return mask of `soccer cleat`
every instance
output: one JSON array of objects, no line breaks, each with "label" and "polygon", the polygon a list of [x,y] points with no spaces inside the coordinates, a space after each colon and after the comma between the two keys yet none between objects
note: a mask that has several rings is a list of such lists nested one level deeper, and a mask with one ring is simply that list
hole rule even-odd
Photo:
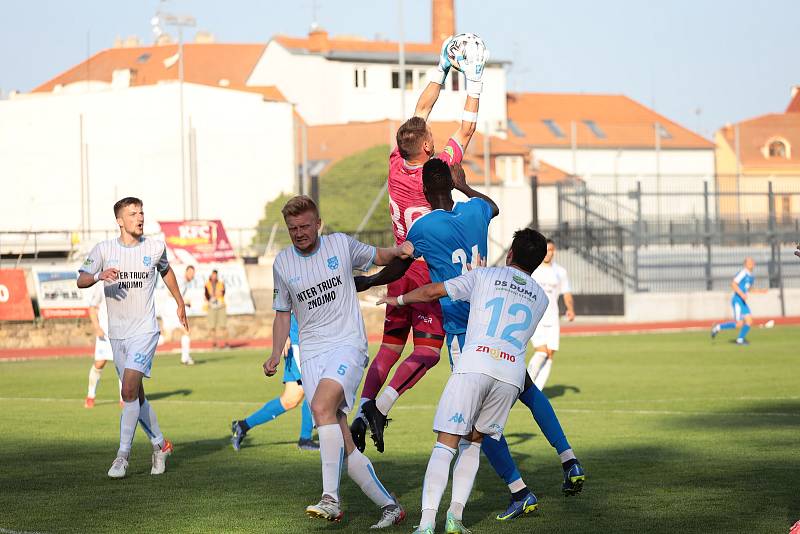
[{"label": "soccer cleat", "polygon": [[195,364],[194,360],[190,357],[187,357],[187,359],[182,359],[181,362],[184,365],[190,366]]},{"label": "soccer cleat", "polygon": [[152,454],[152,462],[151,475],[159,475],[164,473],[166,469],[166,459],[173,451],[173,446],[171,442],[165,439],[163,445],[159,448],[154,450]]},{"label": "soccer cleat", "polygon": [[735,340],[735,344],[742,346],[749,346],[750,344],[746,339],[738,338]]},{"label": "soccer cleat", "polygon": [[324,519],[333,522],[341,521],[344,515],[342,510],[341,510],[338,502],[328,495],[323,495],[323,496],[319,503],[315,505],[311,505],[306,508],[306,515],[312,518]]},{"label": "soccer cleat", "polygon": [[128,466],[128,462],[126,458],[121,457],[117,457],[112,464],[112,465],[108,472],[108,476],[112,478],[125,478]]},{"label": "soccer cleat", "polygon": [[712,327],[711,332],[710,334],[712,339],[714,339],[720,331],[720,328],[718,324],[714,324]]},{"label": "soccer cleat", "polygon": [[568,469],[564,471],[564,482],[562,486],[562,491],[565,496],[571,496],[580,493],[585,481],[585,473],[580,463],[575,463]]},{"label": "soccer cleat", "polygon": [[362,416],[358,415],[350,426],[352,438],[357,449],[363,453],[365,449],[366,444],[365,440],[366,436],[367,424]]},{"label": "soccer cleat", "polygon": [[466,528],[463,524],[461,520],[456,519],[452,513],[448,511],[445,526],[445,534],[471,534],[471,531]]},{"label": "soccer cleat", "polygon": [[[231,440],[234,451],[239,451],[242,443],[247,433],[242,427],[237,420],[233,420],[231,428],[232,434],[232,438]],[[298,446],[300,445],[298,442]]]},{"label": "soccer cleat", "polygon": [[369,424],[371,435],[377,451],[380,453],[384,453],[384,430],[388,424],[388,418],[378,410],[376,405],[375,400],[369,400],[362,405],[362,411],[365,418]]},{"label": "soccer cleat", "polygon": [[497,515],[496,519],[500,521],[505,521],[513,519],[532,512],[538,509],[538,502],[536,497],[531,491],[521,499],[515,500],[512,498],[507,509],[502,513]]},{"label": "soccer cleat", "polygon": [[424,529],[417,527],[415,531],[411,534],[434,534],[434,529],[429,527]]},{"label": "soccer cleat", "polygon": [[406,516],[406,513],[402,506],[396,500],[395,503],[382,507],[382,514],[380,520],[369,528],[374,529],[381,529],[390,527],[394,525],[398,525],[403,522]]},{"label": "soccer cleat", "polygon": [[95,399],[90,397],[86,397],[84,404],[84,407],[88,409],[94,407],[95,403]]},{"label": "soccer cleat", "polygon": [[312,439],[308,438],[299,438],[297,445],[298,449],[302,450],[313,451],[318,451],[320,447],[319,448],[319,444]]}]

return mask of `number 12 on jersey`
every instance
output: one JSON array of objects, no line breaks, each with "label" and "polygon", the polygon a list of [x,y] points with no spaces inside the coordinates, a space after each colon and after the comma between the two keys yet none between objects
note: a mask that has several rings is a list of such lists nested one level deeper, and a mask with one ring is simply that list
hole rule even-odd
[{"label": "number 12 on jersey", "polygon": [[[518,349],[522,349],[525,343],[516,338],[512,334],[518,331],[527,330],[531,325],[533,314],[531,309],[526,305],[519,303],[515,303],[508,307],[506,311],[504,321],[505,326],[500,334],[500,338],[516,347]],[[491,316],[486,335],[490,337],[496,337],[498,328],[505,305],[505,299],[502,297],[497,297],[486,302],[485,309],[491,309]],[[516,320],[521,313],[523,319],[517,322],[509,323],[512,319]]]}]

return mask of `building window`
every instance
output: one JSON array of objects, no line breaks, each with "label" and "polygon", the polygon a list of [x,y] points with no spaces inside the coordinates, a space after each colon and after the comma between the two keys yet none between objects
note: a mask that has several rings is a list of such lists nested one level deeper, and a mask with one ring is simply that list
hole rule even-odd
[{"label": "building window", "polygon": [[786,159],[787,155],[786,144],[780,140],[776,140],[769,143],[768,152],[770,158],[774,157]]},{"label": "building window", "polygon": [[[405,90],[413,90],[413,77],[414,72],[411,70],[405,70]],[[392,89],[400,89],[400,71],[392,71]]]},{"label": "building window", "polygon": [[524,167],[524,162],[522,156],[497,156],[495,159],[495,171],[498,177],[507,185],[521,185],[523,181]]},{"label": "building window", "polygon": [[605,133],[601,130],[594,120],[583,120],[583,122],[595,136],[599,139],[605,139],[606,137]]},{"label": "building window", "polygon": [[564,138],[565,136],[564,132],[561,129],[555,122],[554,120],[550,119],[545,119],[541,121],[547,126],[547,127],[554,136],[558,138]]},{"label": "building window", "polygon": [[366,69],[354,69],[354,87],[359,88],[366,88]]},{"label": "building window", "polygon": [[392,88],[394,89],[398,89],[400,88],[400,84],[399,79],[400,79],[400,75],[398,71],[394,71],[391,73],[392,81]]}]

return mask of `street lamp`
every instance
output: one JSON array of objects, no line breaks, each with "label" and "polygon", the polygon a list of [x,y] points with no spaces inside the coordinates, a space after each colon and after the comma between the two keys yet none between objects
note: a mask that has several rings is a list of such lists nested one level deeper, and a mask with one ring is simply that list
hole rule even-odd
[{"label": "street lamp", "polygon": [[[183,27],[196,27],[196,19],[188,15],[175,15],[167,13],[158,12],[151,20],[151,24],[157,37],[163,33],[162,25],[177,27],[178,33],[178,68],[179,90],[180,136],[181,168],[181,178],[183,197],[183,218],[187,219],[187,206],[185,160],[185,131],[183,86],[184,80]],[[190,185],[190,210],[192,220],[197,218],[197,207],[194,201],[196,185],[192,177]]]}]

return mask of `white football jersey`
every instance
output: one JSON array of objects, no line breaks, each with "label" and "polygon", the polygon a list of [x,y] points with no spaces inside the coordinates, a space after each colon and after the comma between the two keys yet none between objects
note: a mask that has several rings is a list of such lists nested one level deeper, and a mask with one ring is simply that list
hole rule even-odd
[{"label": "white football jersey", "polygon": [[336,233],[319,237],[319,250],[308,256],[301,255],[293,245],[283,249],[275,259],[273,267],[274,290],[273,309],[280,311],[294,311],[299,327],[299,344],[302,361],[306,361],[342,345],[347,345],[367,351],[367,340],[363,320],[352,275],[353,270],[366,271],[372,264],[376,251],[375,247],[364,244],[345,234]]},{"label": "white football jersey", "polygon": [[97,308],[98,321],[103,331],[108,335],[109,323],[104,288],[102,283],[98,282],[88,289],[89,293],[89,305]]},{"label": "white football jersey", "polygon": [[559,324],[559,318],[558,299],[561,294],[570,293],[571,291],[566,270],[562,266],[552,261],[549,266],[543,263],[532,273],[532,277],[545,292],[549,300],[549,304],[541,321],[541,325],[547,327]]},{"label": "white football jersey", "polygon": [[450,299],[470,302],[470,310],[464,346],[454,365],[453,373],[481,373],[523,389],[526,371],[525,356],[528,342],[548,305],[548,299],[542,288],[526,273],[513,267],[500,267],[478,268],[443,283]]},{"label": "white football jersey", "polygon": [[143,237],[137,245],[125,246],[117,238],[100,242],[92,250],[79,270],[93,275],[110,268],[119,269],[119,278],[113,282],[96,282],[103,285],[109,321],[108,335],[109,339],[125,339],[145,334],[155,333],[159,331],[155,310],[154,295],[158,275],[165,272],[169,268],[165,242]]}]

